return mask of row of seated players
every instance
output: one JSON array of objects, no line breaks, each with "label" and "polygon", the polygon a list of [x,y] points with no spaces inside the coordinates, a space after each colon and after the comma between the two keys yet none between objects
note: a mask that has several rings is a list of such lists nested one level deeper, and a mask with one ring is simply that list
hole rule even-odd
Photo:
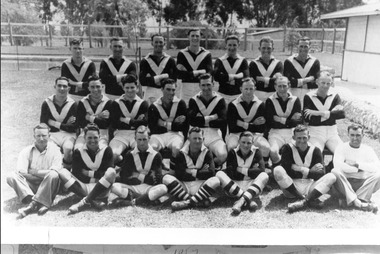
[{"label": "row of seated players", "polygon": [[[130,150],[135,147],[134,136],[134,130],[141,125],[149,126],[153,134],[151,144],[155,150],[160,151],[164,148],[169,148],[174,158],[183,146],[186,134],[189,126],[196,126],[202,128],[205,133],[205,144],[211,151],[215,157],[215,165],[220,168],[227,159],[227,151],[237,147],[239,134],[246,130],[254,133],[254,145],[259,148],[263,156],[267,167],[270,156],[273,167],[280,163],[280,147],[292,140],[292,129],[304,120],[309,124],[311,136],[310,142],[323,151],[325,145],[333,152],[341,141],[337,133],[336,120],[344,118],[344,111],[338,94],[331,92],[332,78],[330,72],[322,72],[317,80],[318,90],[312,91],[304,98],[305,105],[302,118],[300,100],[288,92],[289,82],[286,77],[279,76],[276,81],[276,92],[264,103],[254,95],[255,89],[254,81],[250,78],[244,79],[241,89],[241,95],[227,106],[223,98],[217,93],[213,91],[213,81],[210,74],[202,74],[199,81],[200,92],[190,99],[188,108],[183,100],[179,99],[175,96],[176,82],[170,79],[162,80],[162,97],[151,105],[136,95],[137,85],[134,76],[128,76],[122,79],[125,94],[115,101],[110,100],[103,92],[103,85],[97,76],[92,77],[89,84],[90,94],[83,98],[77,104],[68,95],[68,82],[66,78],[58,78],[55,85],[56,93],[44,101],[41,112],[41,122],[47,124],[51,129],[51,139],[63,150],[65,167],[70,168],[73,149],[83,146],[84,142],[83,128],[89,123],[95,123],[99,126],[101,134],[101,144],[110,146],[113,150],[115,164],[119,163],[123,159],[122,155],[125,150]],[[109,142],[109,132],[115,137]],[[269,129],[268,142],[264,135]],[[77,137],[77,129],[82,130]]]}]

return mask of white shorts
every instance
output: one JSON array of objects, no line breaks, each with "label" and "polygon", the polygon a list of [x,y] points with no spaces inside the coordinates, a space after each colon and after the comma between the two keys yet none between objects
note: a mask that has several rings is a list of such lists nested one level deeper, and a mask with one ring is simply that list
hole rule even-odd
[{"label": "white shorts", "polygon": [[59,131],[57,132],[51,132],[50,135],[50,139],[60,147],[62,147],[64,143],[68,140],[72,140],[72,142],[75,142],[76,137],[76,133],[71,133],[64,131]]},{"label": "white shorts", "polygon": [[[226,140],[227,146],[228,148],[232,148],[233,149],[237,147],[239,143],[239,138],[241,134],[241,132],[237,132],[239,133],[230,133],[226,136]],[[253,142],[256,147],[257,145],[257,141],[259,137],[263,137],[263,134],[259,133],[253,133],[254,137]]]},{"label": "white shorts", "polygon": [[242,94],[232,95],[228,95],[218,92],[220,95],[221,96],[223,97],[225,101],[227,106],[228,106],[228,104],[240,96]]},{"label": "white shorts", "polygon": [[293,137],[293,129],[285,128],[283,129],[272,129],[269,131],[268,140],[268,141],[271,147],[272,145],[276,143],[280,149],[283,145],[284,145],[291,142],[293,140],[292,135]]},{"label": "white shorts", "polygon": [[151,103],[155,102],[156,100],[162,96],[162,92],[161,89],[147,86],[142,86],[142,89],[144,93],[144,97],[143,99]]},{"label": "white shorts", "polygon": [[[315,182],[313,179],[293,179],[294,186],[295,186],[298,191],[301,195],[308,195],[309,192],[311,188]],[[294,196],[286,190],[283,190],[285,197],[290,198],[294,198]]]},{"label": "white shorts", "polygon": [[181,149],[184,143],[184,137],[182,133],[183,132],[177,132],[169,131],[169,132],[161,134],[157,134],[151,135],[150,142],[155,143],[159,143],[162,148],[167,148],[165,147],[172,148],[173,143],[178,143],[180,146]]},{"label": "white shorts", "polygon": [[200,83],[182,83],[182,85],[180,97],[182,99],[188,104],[189,100],[200,91],[199,84]]},{"label": "white shorts", "polygon": [[[108,129],[100,129],[100,140],[102,140],[102,139],[106,141],[108,144],[109,140],[109,136]],[[78,139],[81,138],[85,139],[84,138],[84,132],[83,129],[78,137]]]},{"label": "white shorts", "polygon": [[[311,126],[309,125],[310,141],[313,145],[318,145],[315,143],[326,144],[327,141],[332,140],[337,140],[338,143],[340,139],[340,138],[338,134],[337,127],[336,125],[330,126]],[[313,142],[316,141],[318,142]],[[322,150],[323,152],[323,147]]]},{"label": "white shorts", "polygon": [[198,180],[194,181],[186,181],[182,182],[183,185],[186,191],[191,195],[195,195],[201,187],[205,181],[206,180]]},{"label": "white shorts", "polygon": [[267,98],[268,98],[276,92],[269,92],[256,90],[255,93],[255,94],[258,98],[260,100],[264,102],[265,102]]},{"label": "white shorts", "polygon": [[135,137],[135,130],[116,130],[114,133],[114,137],[113,139],[118,141],[122,143],[128,147],[133,148],[131,149],[135,148],[136,144]]},{"label": "white shorts", "polygon": [[205,137],[204,141],[204,145],[208,148],[209,148],[209,146],[218,141],[223,141],[222,137],[222,133],[221,133],[220,129],[208,127],[204,128],[200,128],[204,131],[204,137]]},{"label": "white shorts", "polygon": [[122,187],[127,188],[132,192],[133,197],[138,197],[147,194],[149,190],[152,186],[144,183],[137,185],[129,185],[122,183],[120,183]]}]

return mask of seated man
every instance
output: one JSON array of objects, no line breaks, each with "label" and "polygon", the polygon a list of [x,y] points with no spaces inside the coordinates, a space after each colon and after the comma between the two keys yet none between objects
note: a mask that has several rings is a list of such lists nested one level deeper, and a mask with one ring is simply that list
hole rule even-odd
[{"label": "seated man", "polygon": [[265,166],[268,168],[268,164],[270,148],[267,140],[263,136],[265,129],[265,110],[264,103],[257,98],[254,93],[255,91],[255,86],[254,81],[250,78],[245,78],[241,88],[241,95],[235,100],[228,105],[228,111],[227,115],[229,131],[230,132],[226,139],[228,150],[232,150],[238,146],[239,136],[243,131],[249,131],[254,134],[254,146],[259,148],[266,164]]},{"label": "seated man", "polygon": [[116,164],[123,160],[122,153],[127,149],[134,149],[136,145],[134,137],[135,137],[135,130],[142,125],[147,125],[147,119],[148,103],[140,98],[136,93],[138,92],[138,86],[136,78],[133,76],[128,76],[121,79],[125,93],[119,98],[114,101],[112,107],[112,112],[111,116],[113,129],[115,129],[114,133],[114,137],[109,144],[113,151],[115,164]]},{"label": "seated man", "polygon": [[216,175],[220,181],[221,185],[228,195],[240,198],[234,204],[232,208],[232,213],[236,215],[240,214],[242,207],[247,205],[251,211],[255,211],[258,207],[257,203],[252,199],[261,193],[267,183],[269,178],[268,174],[264,172],[264,162],[260,152],[253,144],[254,135],[250,131],[245,131],[240,134],[239,141],[239,146],[235,149],[230,150],[228,154],[226,171],[219,171]]},{"label": "seated man", "polygon": [[301,104],[299,99],[288,92],[289,88],[289,81],[286,77],[280,76],[276,79],[274,87],[276,92],[267,99],[265,105],[267,126],[269,130],[268,140],[270,145],[270,156],[272,163],[272,168],[280,164],[281,157],[280,156],[280,149],[286,144],[292,141],[292,135],[293,137],[292,128],[293,128],[302,123]]},{"label": "seated man", "polygon": [[61,76],[66,77],[69,81],[69,93],[74,95],[85,96],[89,93],[88,86],[89,82],[88,81],[89,77],[96,74],[96,67],[94,62],[83,56],[83,49],[84,51],[83,42],[81,39],[74,39],[70,41],[70,49],[72,56],[63,62],[61,68]]},{"label": "seated man", "polygon": [[60,77],[56,79],[54,87],[55,89],[55,94],[47,98],[43,103],[41,109],[40,122],[47,124],[50,128],[50,139],[56,143],[61,149],[63,153],[63,163],[66,169],[71,169],[72,158],[72,154],[76,137],[76,118],[77,104],[72,98],[68,96],[68,92],[69,88],[68,79],[64,77]]},{"label": "seated man", "polygon": [[189,208],[198,205],[208,206],[211,203],[209,199],[213,194],[220,183],[217,177],[215,177],[215,168],[212,153],[203,145],[204,137],[204,133],[202,129],[198,127],[192,127],[189,132],[188,137],[189,142],[185,144],[178,155],[170,164],[174,167],[175,175],[166,174],[162,180],[163,184],[167,186],[167,189],[170,194],[180,201],[175,201],[170,205],[173,211]]},{"label": "seated man", "polygon": [[112,186],[111,192],[119,197],[119,199],[110,199],[109,203],[112,205],[122,206],[135,205],[139,205],[147,201],[154,201],[168,192],[165,185],[156,185],[161,183],[162,174],[161,172],[162,156],[149,145],[150,131],[146,126],[140,126],[135,130],[136,147],[131,151],[127,153],[125,160],[121,167],[120,176],[120,182],[116,183]]},{"label": "seated man", "polygon": [[191,98],[189,102],[188,117],[190,126],[200,127],[204,132],[205,141],[204,142],[205,146],[216,156],[215,161],[216,167],[220,167],[226,161],[227,155],[227,149],[221,134],[225,135],[226,127],[226,104],[224,98],[213,91],[214,83],[210,74],[201,74],[199,82],[199,86],[201,90],[198,94]]},{"label": "seated man", "polygon": [[177,87],[175,80],[169,79],[165,79],[162,83],[162,96],[157,101],[150,105],[148,113],[148,125],[153,135],[151,136],[150,143],[153,148],[158,151],[167,147],[171,149],[173,158],[177,156],[184,143],[184,137],[183,133],[188,129],[186,117],[187,111],[186,103],[175,96],[175,92]]},{"label": "seated man", "polygon": [[309,137],[309,132],[306,126],[298,125],[293,132],[294,133],[293,138],[296,143],[289,143],[284,146],[282,156],[281,165],[274,168],[274,177],[286,197],[291,198],[299,198],[301,200],[288,204],[288,212],[291,213],[309,207],[314,208],[320,208],[324,205],[318,198],[329,191],[331,187],[336,181],[336,177],[331,173],[325,174],[321,150],[317,147],[308,144]]},{"label": "seated man", "polygon": [[227,51],[225,55],[215,60],[214,77],[215,81],[219,82],[219,89],[218,91],[225,100],[227,104],[237,98],[240,94],[240,88],[242,83],[242,79],[249,76],[248,63],[246,59],[238,54],[238,50],[240,43],[239,37],[236,35],[230,35],[225,38],[225,42]]},{"label": "seated man", "polygon": [[111,148],[107,146],[100,146],[100,130],[96,124],[90,123],[84,129],[85,145],[80,148],[75,150],[73,156],[72,174],[67,169],[63,169],[59,172],[59,176],[65,188],[82,198],[79,202],[69,207],[69,214],[74,214],[93,206],[97,209],[100,209],[100,205],[96,203],[95,199],[108,197],[110,189],[116,178],[116,172],[113,166],[113,156]]},{"label": "seated man", "polygon": [[345,118],[345,113],[341,104],[342,103],[339,95],[329,89],[333,84],[333,79],[331,74],[327,71],[323,71],[318,73],[316,82],[318,86],[317,90],[307,93],[304,98],[304,105],[303,112],[305,121],[309,124],[310,136],[310,143],[317,146],[322,152],[325,146],[333,153],[334,153],[337,146],[342,143],[337,130],[336,120]]},{"label": "seated man", "polygon": [[60,187],[60,182],[58,172],[62,167],[62,156],[58,147],[52,142],[48,142],[49,138],[49,128],[46,124],[42,123],[34,127],[34,144],[23,149],[19,155],[15,172],[11,176],[7,177],[7,182],[15,191],[18,197],[21,202],[28,205],[27,207],[19,209],[19,217],[22,218],[37,210],[39,215],[42,215],[46,213],[53,203],[54,199],[58,192]]},{"label": "seated man", "polygon": [[371,201],[372,194],[379,190],[380,186],[380,162],[374,150],[370,147],[362,143],[363,133],[363,127],[359,125],[353,124],[348,127],[349,142],[343,143],[338,146],[335,151],[333,160],[334,168],[332,172],[337,178],[335,185],[336,190],[345,198],[345,203],[349,206],[353,205],[356,208],[366,211],[370,211],[377,213],[378,208],[376,204]]},{"label": "seated man", "polygon": [[108,146],[109,138],[108,129],[110,125],[111,121],[110,114],[112,102],[107,96],[103,94],[104,86],[98,76],[92,76],[89,80],[89,88],[90,94],[83,98],[79,101],[77,111],[77,115],[76,119],[78,123],[78,125],[82,130],[80,134],[77,138],[74,149],[78,149],[82,147],[85,143],[83,128],[90,123],[95,123],[99,127],[100,131],[100,142],[99,140],[101,146]]}]

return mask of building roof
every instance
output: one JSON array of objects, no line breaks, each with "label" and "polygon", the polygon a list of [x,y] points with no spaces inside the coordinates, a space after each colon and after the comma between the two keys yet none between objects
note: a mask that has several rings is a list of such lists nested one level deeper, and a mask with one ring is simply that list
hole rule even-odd
[{"label": "building roof", "polygon": [[321,16],[321,20],[328,19],[338,19],[351,17],[360,16],[376,15],[380,15],[380,3],[372,3],[374,4],[369,4],[351,8],[334,12],[322,15]]}]

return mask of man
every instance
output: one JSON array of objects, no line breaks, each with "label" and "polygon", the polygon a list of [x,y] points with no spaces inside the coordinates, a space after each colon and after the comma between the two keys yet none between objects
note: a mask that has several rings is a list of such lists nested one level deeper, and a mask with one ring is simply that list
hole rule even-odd
[{"label": "man", "polygon": [[72,157],[72,153],[76,137],[76,118],[77,104],[72,98],[68,96],[69,86],[69,80],[63,76],[56,79],[54,87],[55,91],[55,94],[47,98],[43,103],[41,109],[40,122],[47,124],[50,128],[50,139],[56,143],[61,149],[63,153],[63,163],[66,168],[71,169]]},{"label": "man", "polygon": [[120,178],[120,182],[114,184],[111,189],[112,193],[117,195],[119,199],[110,200],[110,204],[119,206],[138,205],[145,203],[147,201],[154,201],[165,194],[166,194],[167,190],[166,186],[157,184],[161,183],[162,177],[161,169],[162,159],[161,155],[149,145],[150,131],[146,126],[140,126],[135,130],[136,147],[126,155],[125,161],[121,167]]},{"label": "man", "polygon": [[215,168],[212,153],[203,145],[204,137],[204,133],[202,129],[198,127],[192,127],[188,134],[188,138],[189,142],[185,144],[176,158],[170,163],[174,166],[175,175],[166,174],[162,180],[163,184],[167,186],[167,191],[179,201],[175,201],[170,205],[173,211],[189,208],[196,206],[209,206],[210,202],[209,198],[215,193],[215,189],[221,184],[216,176],[215,178]]},{"label": "man", "polygon": [[221,167],[227,157],[227,148],[222,138],[222,134],[225,135],[226,129],[226,104],[224,98],[213,91],[214,83],[210,74],[201,74],[199,82],[199,87],[201,91],[189,100],[188,117],[190,126],[201,127],[205,134],[205,146],[216,156],[215,161],[216,167]]},{"label": "man", "polygon": [[146,57],[141,60],[140,67],[140,71],[139,78],[141,85],[145,88],[144,95],[144,100],[146,100],[151,104],[157,100],[161,95],[161,81],[166,78],[176,79],[176,67],[174,58],[166,54],[163,50],[165,43],[165,38],[160,34],[154,34],[151,38],[151,43],[153,47],[153,53],[149,53]]},{"label": "man", "polygon": [[69,58],[62,63],[61,70],[61,76],[69,79],[69,84],[70,88],[69,93],[81,96],[85,96],[89,93],[88,88],[88,80],[90,76],[96,74],[96,67],[94,63],[90,60],[83,56],[83,52],[84,48],[83,45],[83,41],[79,39],[73,39],[70,43],[70,50],[73,56]]},{"label": "man", "polygon": [[273,40],[269,37],[263,37],[259,43],[259,49],[261,56],[255,59],[250,63],[249,68],[250,75],[256,82],[256,90],[255,95],[261,100],[265,102],[268,97],[272,95],[275,91],[274,85],[276,79],[275,74],[280,73],[278,74],[283,74],[283,65],[281,61],[277,59],[275,59],[272,55],[274,48]]},{"label": "man", "polygon": [[254,81],[250,78],[246,78],[242,80],[241,95],[228,105],[228,111],[227,115],[229,132],[230,132],[226,139],[228,150],[232,150],[238,146],[239,135],[245,131],[251,131],[254,135],[254,146],[259,148],[266,164],[267,169],[269,167],[268,164],[270,148],[267,140],[263,136],[265,129],[265,112],[264,103],[255,96],[255,86]]},{"label": "man", "polygon": [[165,79],[162,83],[162,96],[157,101],[150,105],[148,113],[148,125],[153,135],[150,140],[150,143],[154,150],[159,151],[165,148],[170,148],[173,157],[177,156],[184,143],[184,137],[183,133],[188,131],[188,126],[186,117],[187,111],[186,103],[175,96],[175,92],[177,87],[175,80],[169,79]]},{"label": "man", "polygon": [[232,215],[239,215],[243,206],[247,206],[251,211],[255,211],[258,207],[257,203],[252,199],[259,195],[263,190],[267,183],[269,178],[268,174],[264,172],[264,162],[260,152],[257,148],[253,146],[254,135],[250,131],[245,131],[240,134],[239,141],[239,145],[236,149],[230,150],[228,154],[226,171],[219,171],[216,175],[220,182],[222,187],[228,195],[239,198],[234,204],[232,208]]},{"label": "man", "polygon": [[330,89],[333,84],[332,75],[327,71],[323,71],[318,74],[316,82],[318,86],[317,91],[312,91],[305,95],[303,112],[305,121],[309,124],[310,136],[310,142],[322,151],[323,151],[325,145],[333,154],[337,146],[342,143],[337,131],[336,120],[345,118],[345,114],[340,97],[336,92]]},{"label": "man", "polygon": [[288,204],[288,212],[291,213],[303,209],[307,207],[319,209],[323,207],[323,202],[318,199],[322,195],[327,193],[335,182],[337,178],[331,173],[325,174],[323,164],[323,158],[320,148],[307,144],[310,137],[307,127],[299,124],[293,131],[293,138],[295,143],[292,142],[287,144],[283,147],[281,165],[274,168],[274,178],[287,198],[297,198],[301,200]]},{"label": "man", "polygon": [[219,89],[218,91],[226,101],[227,104],[237,98],[240,94],[241,80],[244,78],[249,76],[248,63],[246,59],[237,53],[240,43],[239,37],[235,35],[231,35],[226,37],[225,41],[227,52],[226,54],[216,60],[215,63],[214,74],[213,74],[215,81],[219,82]]},{"label": "man", "polygon": [[45,214],[53,204],[54,199],[58,192],[60,187],[60,182],[58,172],[62,167],[62,156],[58,147],[53,142],[48,142],[49,138],[49,128],[46,124],[42,123],[34,127],[34,144],[23,149],[19,155],[15,172],[11,176],[7,177],[7,182],[15,191],[20,201],[24,204],[28,204],[27,207],[19,209],[19,218],[22,218],[33,212],[38,211],[39,216]]},{"label": "man", "polygon": [[107,96],[103,94],[104,86],[98,76],[95,75],[90,77],[89,82],[89,88],[90,94],[80,100],[78,104],[77,115],[76,119],[78,122],[78,126],[82,129],[81,133],[77,138],[74,149],[78,149],[85,144],[85,141],[83,129],[87,124],[91,123],[95,123],[100,129],[100,141],[101,146],[107,146],[109,140],[108,129],[111,123],[110,113],[112,102]]},{"label": "man", "polygon": [[69,214],[74,214],[89,208],[93,207],[97,209],[101,209],[101,206],[94,200],[108,197],[110,189],[116,178],[116,172],[113,166],[113,156],[111,148],[107,146],[100,146],[99,142],[100,138],[100,130],[96,124],[90,123],[84,129],[85,145],[80,148],[75,150],[73,156],[73,161],[72,174],[67,169],[63,169],[59,172],[59,176],[66,189],[74,193],[78,196],[82,198],[79,202],[69,207]]},{"label": "man", "polygon": [[272,163],[272,169],[279,164],[281,159],[280,152],[281,148],[286,144],[292,141],[292,135],[293,137],[292,128],[293,128],[302,123],[301,104],[299,98],[289,93],[289,79],[283,76],[280,76],[276,78],[274,86],[276,92],[267,99],[265,105],[267,126],[269,130],[268,140],[270,147],[270,156]]},{"label": "man", "polygon": [[370,211],[377,213],[378,209],[377,205],[371,201],[372,194],[376,192],[380,187],[380,162],[376,154],[372,148],[362,143],[363,133],[363,127],[356,124],[351,124],[348,129],[349,142],[343,143],[338,146],[335,151],[333,160],[334,168],[331,172],[336,176],[337,180],[335,186],[338,191],[345,199],[345,203],[349,206],[353,206],[358,209],[366,211]]},{"label": "man", "polygon": [[144,101],[137,95],[138,87],[136,78],[130,75],[128,77],[123,77],[121,81],[125,92],[122,96],[114,101],[112,107],[112,112],[111,116],[112,120],[112,125],[115,130],[113,139],[111,140],[110,145],[113,151],[115,165],[123,160],[122,153],[127,149],[132,149],[136,147],[135,138],[135,130],[142,125],[147,125],[147,120],[148,102]]},{"label": "man", "polygon": [[180,51],[177,56],[177,63],[178,79],[182,80],[182,87],[180,93],[180,98],[184,100],[187,104],[190,98],[194,96],[198,92],[199,78],[200,74],[211,73],[213,69],[212,66],[212,60],[211,53],[207,50],[202,47],[200,47],[201,33],[199,29],[191,29],[188,33],[188,38],[190,43],[189,47],[186,48]]},{"label": "man", "polygon": [[304,95],[311,89],[318,88],[315,81],[317,78],[317,74],[320,70],[320,64],[319,60],[309,54],[310,47],[311,43],[311,39],[307,37],[303,37],[298,40],[298,54],[292,56],[285,60],[284,65],[284,75],[290,80],[291,86],[290,92],[294,95],[298,97],[302,104]]},{"label": "man", "polygon": [[105,85],[105,93],[107,94],[120,96],[124,93],[123,88],[121,81],[122,77],[129,75],[135,76],[137,78],[136,70],[137,68],[135,63],[127,59],[123,54],[124,45],[122,39],[118,38],[112,38],[110,47],[112,51],[112,55],[105,59],[101,61],[99,75],[102,81]]}]

